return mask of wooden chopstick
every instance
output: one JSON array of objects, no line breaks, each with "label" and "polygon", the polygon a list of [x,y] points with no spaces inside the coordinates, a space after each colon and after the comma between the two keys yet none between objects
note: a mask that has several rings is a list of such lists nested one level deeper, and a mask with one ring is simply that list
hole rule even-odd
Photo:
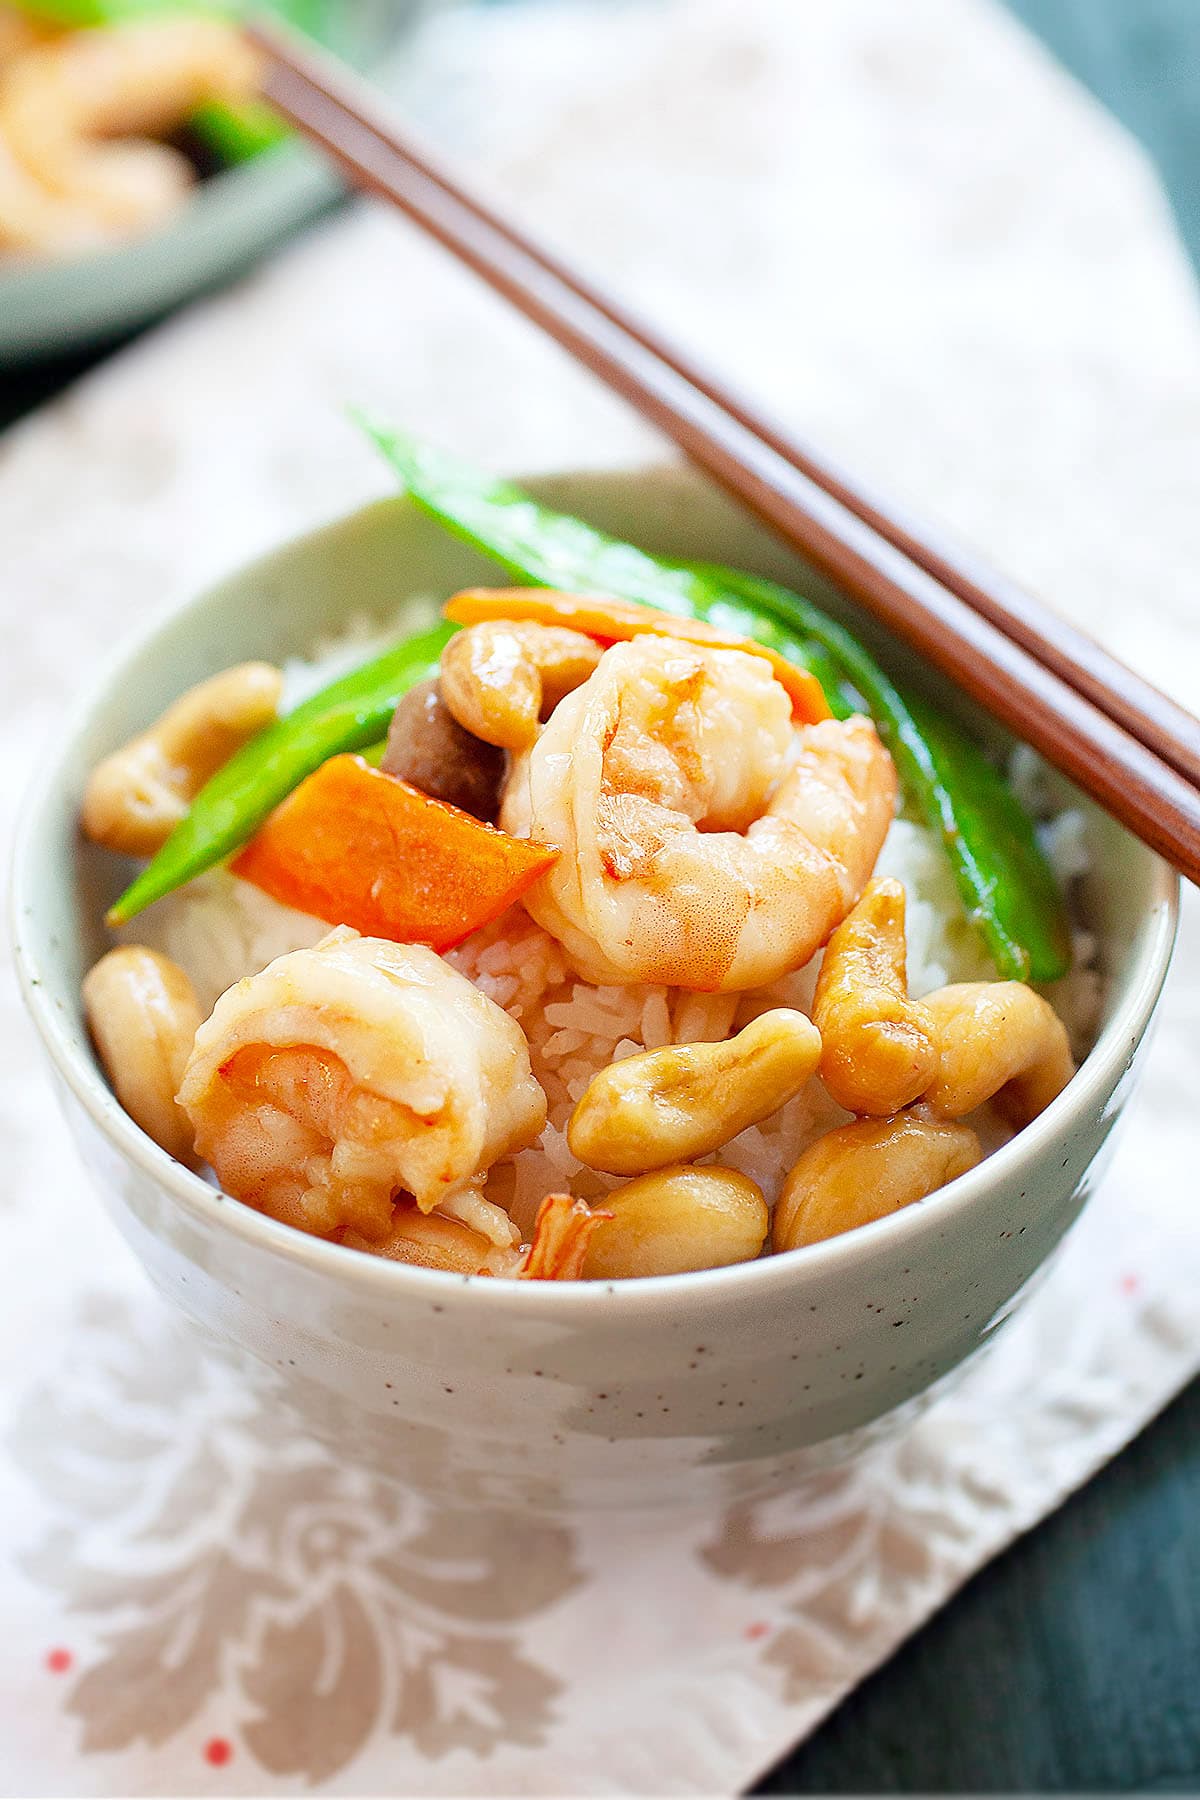
[{"label": "wooden chopstick", "polygon": [[[504,220],[410,133],[401,134],[364,84],[346,84],[342,69],[327,62],[320,70],[322,88],[344,109],[369,119],[375,131],[411,164],[482,221],[501,231],[509,241],[674,371],[949,590],[1002,630],[1180,773],[1200,785],[1200,720],[1105,650],[1100,644],[1006,577],[960,547],[952,548],[924,522],[918,524],[752,405],[750,401],[673,344],[591,278],[585,278],[512,221]],[[304,69],[305,46],[291,38],[287,50],[288,65],[311,76],[317,72],[316,58]],[[281,33],[259,32],[259,41],[280,61]]]},{"label": "wooden chopstick", "polygon": [[[264,90],[268,98],[342,165],[356,185],[386,196],[675,441],[687,455],[860,603],[1195,882],[1200,880],[1200,794],[1178,770],[1200,777],[1200,724],[1093,645],[1086,679],[1069,654],[1065,634],[1027,595],[1033,613],[1021,628],[1002,597],[983,587],[980,611],[928,570],[940,566],[961,584],[976,585],[861,494],[827,471],[828,489],[798,465],[807,454],[767,426],[761,435],[751,412],[708,378],[692,379],[688,363],[515,229],[397,130],[372,90],[329,56],[273,24],[256,24],[251,34],[269,60]],[[1121,724],[1096,702],[1095,692],[1124,715]],[[1110,666],[1117,675],[1109,685],[1100,672]]]}]

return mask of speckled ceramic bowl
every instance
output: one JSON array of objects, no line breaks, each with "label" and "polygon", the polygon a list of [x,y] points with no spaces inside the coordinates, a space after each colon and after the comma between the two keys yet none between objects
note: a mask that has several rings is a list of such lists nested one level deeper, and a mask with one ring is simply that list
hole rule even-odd
[{"label": "speckled ceramic bowl", "polygon": [[[701,1274],[614,1284],[524,1284],[450,1276],[386,1262],[302,1235],[216,1193],[146,1139],[114,1101],[90,1051],[79,1008],[79,977],[103,946],[99,919],[120,878],[111,860],[78,844],[75,813],[87,768],[190,683],[235,659],[300,654],[354,613],[391,617],[404,593],[429,596],[490,576],[487,568],[399,500],[369,508],[242,571],[160,624],[114,666],[61,742],[26,810],[15,864],[16,950],[24,989],[87,1172],[158,1289],[340,1450],[432,1493],[552,1509],[643,1504],[768,1491],[889,1423],[984,1343],[1012,1311],[1084,1205],[1135,1079],[1141,1045],[1168,966],[1175,926],[1176,881],[1158,860],[1104,816],[1089,809],[1095,868],[1081,903],[1101,942],[1108,997],[1099,1041],[1069,1089],[1026,1131],[976,1169],[924,1202],[859,1231],[788,1256]],[[641,471],[635,475],[567,476],[534,484],[540,495],[638,542],[790,576],[838,607],[838,601],[742,515],[682,473]],[[919,675],[894,645],[890,661]]]}]

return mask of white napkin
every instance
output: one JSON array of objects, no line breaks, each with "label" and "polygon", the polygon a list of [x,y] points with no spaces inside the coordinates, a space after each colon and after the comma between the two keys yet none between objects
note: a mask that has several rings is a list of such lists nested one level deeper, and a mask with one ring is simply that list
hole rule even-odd
[{"label": "white napkin", "polygon": [[[1193,1202],[1200,943],[1191,911],[1145,1085],[1111,1174],[1041,1290],[961,1384],[897,1439],[811,1494],[724,1515],[544,1527],[427,1507],[332,1461],[257,1407],[166,1313],[97,1209],[65,1138],[7,974],[2,994],[0,1353],[7,1373],[0,1436],[0,1768],[14,1794],[707,1793],[744,1787],[983,1563],[1110,1457],[1200,1366],[1200,1225]],[[961,530],[1193,705],[1200,703],[1200,644],[1193,621],[1200,347],[1192,289],[1157,191],[1132,148],[1003,16],[976,1],[679,0],[665,5],[512,8],[443,23],[422,51],[421,71],[438,73],[443,120],[509,201],[855,466]],[[224,299],[192,311],[0,443],[0,799],[7,824],[33,759],[114,635],[258,549],[387,488],[339,412],[350,397],[502,468],[629,462],[655,445],[638,423],[388,213],[363,210],[328,227]]]}]

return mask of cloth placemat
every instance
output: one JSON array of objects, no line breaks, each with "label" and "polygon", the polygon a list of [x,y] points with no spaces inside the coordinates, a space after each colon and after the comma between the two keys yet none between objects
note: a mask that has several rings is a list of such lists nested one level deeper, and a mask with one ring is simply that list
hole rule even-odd
[{"label": "cloth placemat", "polygon": [[[1039,1292],[965,1379],[900,1436],[803,1495],[718,1515],[549,1526],[429,1507],[329,1458],[261,1408],[166,1314],[99,1213],[59,1122],[8,972],[0,1001],[3,1261],[0,1265],[0,1782],[18,1794],[726,1793],[748,1784],[985,1561],[1116,1452],[1200,1365],[1200,1224],[1194,1202],[1200,939],[1191,907],[1145,1083],[1110,1175]],[[1001,14],[976,1],[678,0],[673,4],[524,7],[445,21],[425,42],[414,78],[437,95],[442,123],[504,194],[852,464],[950,522],[1194,706],[1200,702],[1200,651],[1192,591],[1199,554],[1200,333],[1190,282],[1155,186],[1132,148]],[[340,413],[354,399],[501,467],[637,462],[658,447],[641,426],[392,216],[364,208],[332,224],[225,298],[188,313],[0,445],[0,806],[6,831],[38,748],[117,633],[253,552],[387,488]]]}]

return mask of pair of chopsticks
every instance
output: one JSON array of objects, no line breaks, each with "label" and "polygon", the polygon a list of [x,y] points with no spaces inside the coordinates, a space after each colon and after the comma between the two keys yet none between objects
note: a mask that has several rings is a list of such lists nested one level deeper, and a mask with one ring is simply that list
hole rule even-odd
[{"label": "pair of chopsticks", "polygon": [[702,469],[854,599],[1195,883],[1200,883],[1200,722],[1017,586],[929,542],[927,536],[772,423],[468,189],[396,125],[373,90],[334,59],[274,24],[256,23],[249,33],[267,59],[264,96],[339,163],[356,186],[388,198],[667,435]]}]

